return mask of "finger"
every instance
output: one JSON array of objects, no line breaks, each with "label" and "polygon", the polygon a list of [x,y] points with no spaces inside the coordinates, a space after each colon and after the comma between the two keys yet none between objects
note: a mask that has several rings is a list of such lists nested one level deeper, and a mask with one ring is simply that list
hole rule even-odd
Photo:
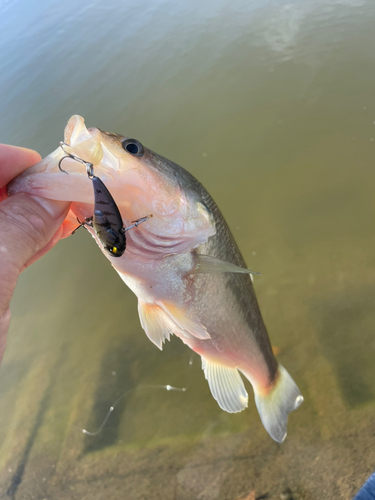
[{"label": "finger", "polygon": [[37,163],[41,160],[41,156],[35,151],[27,149],[8,145],[0,144],[0,188],[4,188],[12,179],[29,167]]},{"label": "finger", "polygon": [[57,244],[60,239],[66,238],[72,235],[73,231],[76,230],[79,225],[76,217],[72,211],[70,210],[62,224],[47,245],[35,255],[28,261],[26,262],[25,267],[26,268],[28,267],[40,258]]},{"label": "finger", "polygon": [[61,239],[71,236],[72,232],[78,228],[79,224],[77,217],[74,212],[71,209],[64,221],[63,226],[63,233],[62,231]]},{"label": "finger", "polygon": [[[25,263],[24,267],[21,271],[32,265],[32,264],[38,260],[45,254],[49,251],[57,244],[59,240],[68,236],[64,236],[64,231],[65,221],[64,221],[52,238],[47,244],[46,246],[39,251]],[[72,233],[70,232],[69,236]]]},{"label": "finger", "polygon": [[72,235],[79,226],[78,222],[74,223],[68,220],[65,220],[62,226],[62,230],[61,239],[67,238],[68,237]]},{"label": "finger", "polygon": [[[71,210],[70,210],[62,224],[58,230],[48,244],[33,257],[25,264],[25,268],[29,267],[29,266],[40,258],[57,244],[60,239],[66,238],[72,235],[72,233],[76,230],[79,225],[77,221],[77,217],[75,216]],[[74,217],[74,222],[72,221],[72,217]]]},{"label": "finger", "polygon": [[19,193],[3,201],[0,205],[0,232],[1,236],[0,243],[0,319],[7,309],[20,271],[24,268],[26,263],[48,244],[61,225],[69,209],[69,203],[44,199],[24,193]]}]

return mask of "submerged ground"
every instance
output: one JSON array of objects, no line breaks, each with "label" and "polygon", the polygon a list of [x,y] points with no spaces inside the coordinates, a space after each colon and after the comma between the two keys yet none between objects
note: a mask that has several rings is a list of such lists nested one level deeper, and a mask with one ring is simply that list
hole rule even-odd
[{"label": "submerged ground", "polygon": [[[0,80],[2,122],[0,141],[31,147],[45,155],[56,148],[69,115],[80,113],[90,125],[136,137],[157,152],[183,165],[205,185],[221,208],[251,269],[262,272],[254,284],[272,342],[280,351],[278,358],[298,383],[306,402],[290,417],[286,442],[278,446],[263,430],[252,399],[248,410],[234,416],[221,411],[211,396],[196,355],[189,369],[190,351],[175,338],[161,353],[146,337],[139,324],[135,300],[83,230],[60,245],[21,276],[12,306],[13,318],[6,354],[0,373],[0,499],[77,499],[249,500],[253,498],[309,500],[350,499],[375,468],[375,274],[374,198],[375,170],[374,30],[375,6],[370,0],[263,2],[216,2],[214,6],[163,2],[157,5],[147,2],[106,6],[99,1],[78,11],[67,1],[63,17],[58,3],[53,4],[45,17],[20,0],[3,6],[1,42],[13,47],[3,64]],[[115,398],[126,393],[98,437],[84,435],[81,428],[96,431]],[[158,387],[168,384],[189,389],[185,392],[168,392]]]}]

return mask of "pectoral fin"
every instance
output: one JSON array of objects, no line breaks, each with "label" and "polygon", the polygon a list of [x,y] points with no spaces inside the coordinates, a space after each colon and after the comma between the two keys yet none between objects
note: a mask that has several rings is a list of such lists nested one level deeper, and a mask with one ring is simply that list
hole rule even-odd
[{"label": "pectoral fin", "polygon": [[248,404],[248,396],[242,379],[237,369],[238,368],[231,368],[209,361],[202,356],[202,367],[210,388],[212,395],[222,409],[230,413],[234,413],[239,412],[246,408]]},{"label": "pectoral fin", "polygon": [[196,254],[195,257],[196,266],[189,274],[205,274],[225,272],[240,273],[255,275],[260,275],[260,273],[247,269],[225,261],[223,261],[207,255]]}]

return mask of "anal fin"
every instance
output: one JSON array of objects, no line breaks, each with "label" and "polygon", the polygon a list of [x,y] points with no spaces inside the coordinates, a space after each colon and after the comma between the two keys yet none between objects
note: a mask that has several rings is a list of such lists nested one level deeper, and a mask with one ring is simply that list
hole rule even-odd
[{"label": "anal fin", "polygon": [[248,395],[245,388],[244,383],[237,369],[238,368],[230,368],[208,360],[202,356],[202,367],[212,395],[222,409],[230,413],[236,413],[241,411],[247,407],[248,403]]}]

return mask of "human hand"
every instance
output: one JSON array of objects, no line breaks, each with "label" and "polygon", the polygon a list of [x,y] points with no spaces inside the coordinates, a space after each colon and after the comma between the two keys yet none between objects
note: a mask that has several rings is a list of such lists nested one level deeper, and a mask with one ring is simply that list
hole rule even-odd
[{"label": "human hand", "polygon": [[63,235],[62,224],[69,210],[70,203],[50,200],[24,193],[19,193],[7,198],[6,191],[6,186],[10,181],[24,170],[41,160],[40,155],[34,151],[7,145],[0,145],[0,362],[5,349],[6,337],[10,320],[10,310],[9,306],[19,274],[33,262],[42,256],[56,244]]}]

